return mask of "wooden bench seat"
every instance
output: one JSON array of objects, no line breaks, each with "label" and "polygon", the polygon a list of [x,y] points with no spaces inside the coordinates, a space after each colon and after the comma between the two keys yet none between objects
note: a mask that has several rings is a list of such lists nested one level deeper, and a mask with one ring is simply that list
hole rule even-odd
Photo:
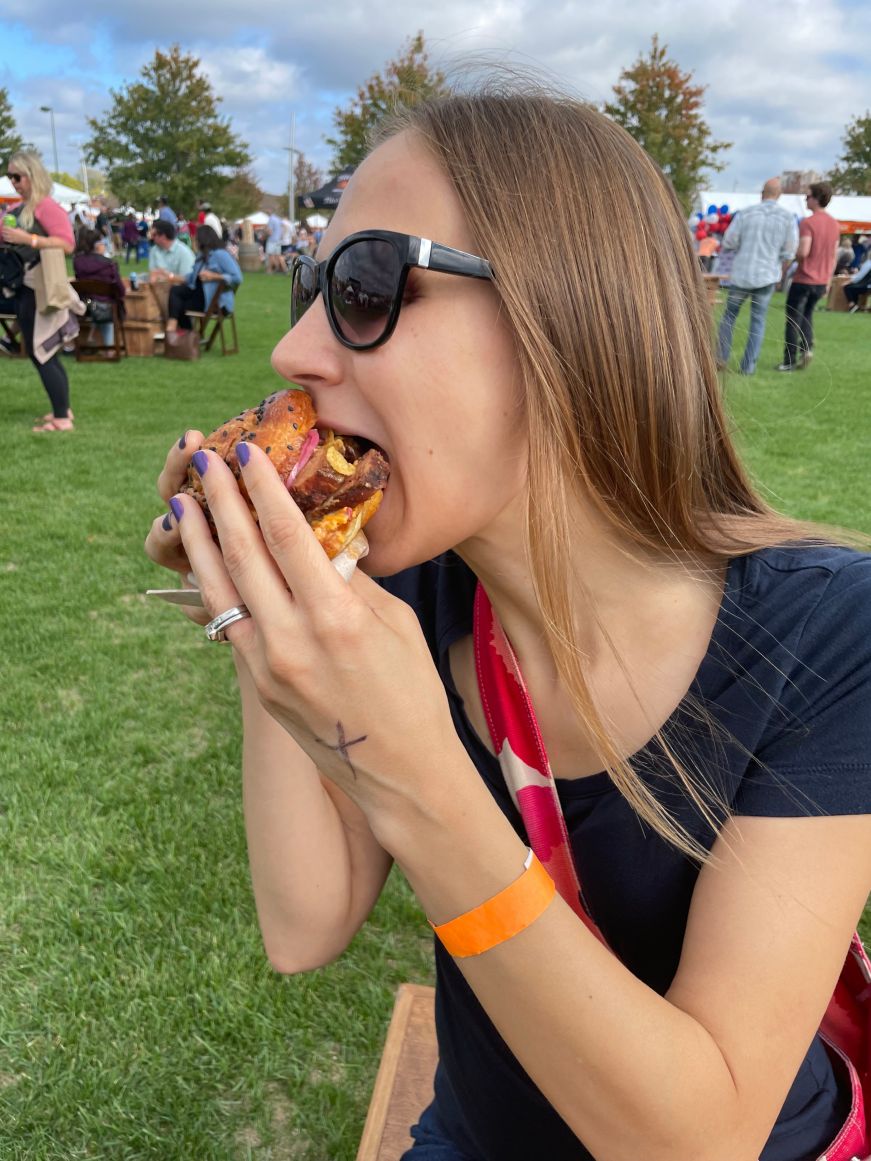
[{"label": "wooden bench seat", "polygon": [[434,1019],[434,988],[422,985],[402,984],[398,989],[356,1161],[397,1161],[413,1143],[409,1131],[433,1096],[433,1079],[438,1057]]}]

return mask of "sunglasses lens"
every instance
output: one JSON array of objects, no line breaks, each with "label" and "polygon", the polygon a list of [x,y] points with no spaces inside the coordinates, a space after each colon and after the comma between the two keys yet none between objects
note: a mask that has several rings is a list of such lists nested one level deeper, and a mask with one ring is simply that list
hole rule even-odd
[{"label": "sunglasses lens", "polygon": [[317,296],[318,290],[317,270],[312,266],[302,261],[297,261],[294,265],[291,292],[291,324],[298,322]]},{"label": "sunglasses lens", "polygon": [[340,254],[333,268],[329,291],[333,316],[342,334],[349,342],[365,346],[375,342],[384,335],[394,308],[403,267],[403,263],[397,251],[391,243],[377,239],[360,239]]}]

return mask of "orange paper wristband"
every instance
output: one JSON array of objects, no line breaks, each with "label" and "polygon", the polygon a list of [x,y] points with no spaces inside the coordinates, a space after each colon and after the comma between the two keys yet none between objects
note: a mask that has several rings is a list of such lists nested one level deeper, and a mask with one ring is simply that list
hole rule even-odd
[{"label": "orange paper wristband", "polygon": [[522,874],[506,888],[477,907],[442,925],[430,924],[441,942],[450,955],[461,958],[480,954],[510,939],[529,926],[542,915],[555,895],[555,884],[530,848]]}]

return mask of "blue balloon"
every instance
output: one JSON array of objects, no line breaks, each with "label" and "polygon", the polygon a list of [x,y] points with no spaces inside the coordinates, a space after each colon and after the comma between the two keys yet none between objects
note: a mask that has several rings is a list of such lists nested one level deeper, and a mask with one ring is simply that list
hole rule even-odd
[{"label": "blue balloon", "polygon": [[719,210],[720,214],[725,215],[729,214],[729,208],[728,203],[720,206]]},{"label": "blue balloon", "polygon": [[718,213],[718,207],[714,204],[710,204],[707,209],[707,214],[709,215]]},{"label": "blue balloon", "polygon": [[701,212],[697,212],[695,216],[698,221],[700,221],[704,220],[704,216],[706,216]]}]

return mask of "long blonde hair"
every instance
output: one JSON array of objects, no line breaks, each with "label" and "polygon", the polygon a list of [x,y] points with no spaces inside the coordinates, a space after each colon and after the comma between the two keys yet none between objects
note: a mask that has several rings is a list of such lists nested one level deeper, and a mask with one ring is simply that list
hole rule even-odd
[{"label": "long blonde hair", "polygon": [[43,199],[51,194],[53,183],[51,176],[45,168],[39,156],[35,151],[24,150],[15,153],[9,159],[8,164],[28,177],[30,184],[30,192],[23,205],[19,218],[19,225],[25,229],[32,229],[34,222],[34,209]]},{"label": "long blonde hair", "polygon": [[[407,128],[422,137],[450,177],[480,249],[496,271],[495,287],[514,335],[525,396],[529,441],[529,482],[525,534],[535,589],[551,654],[579,721],[602,756],[613,781],[644,822],[690,857],[705,859],[705,847],[667,811],[620,751],[591,694],[575,632],[578,614],[568,596],[573,587],[564,547],[578,493],[591,500],[621,541],[657,555],[721,562],[766,546],[823,537],[819,530],[777,514],[758,496],[740,463],[729,434],[713,352],[711,314],[683,212],[667,179],[632,137],[602,113],[570,97],[512,87],[425,101],[396,115],[379,139]],[[668,756],[678,781],[715,832],[728,812],[702,773],[685,768],[659,732],[656,736]]]}]

